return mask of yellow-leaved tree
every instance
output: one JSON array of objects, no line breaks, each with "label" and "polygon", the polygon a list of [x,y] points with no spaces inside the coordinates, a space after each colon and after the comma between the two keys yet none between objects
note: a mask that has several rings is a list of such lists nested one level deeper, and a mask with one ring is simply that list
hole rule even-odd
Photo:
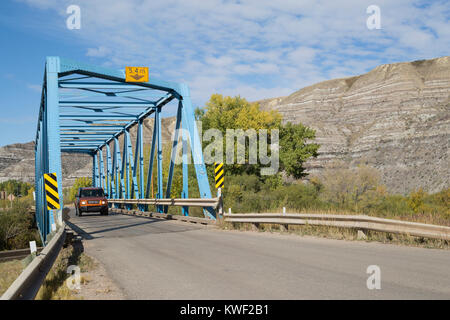
[{"label": "yellow-leaved tree", "polygon": [[[201,120],[203,134],[209,129],[217,129],[223,134],[223,149],[224,155],[230,148],[234,148],[234,156],[235,160],[233,164],[225,163],[225,172],[229,174],[253,174],[260,175],[262,165],[259,160],[257,164],[249,163],[249,147],[250,139],[246,138],[245,147],[245,164],[238,164],[236,154],[237,148],[237,144],[227,148],[227,139],[225,138],[229,129],[246,131],[252,129],[254,129],[258,135],[261,130],[267,130],[268,136],[268,146],[272,141],[272,129],[279,129],[279,169],[296,178],[300,178],[304,175],[303,164],[308,158],[317,156],[317,152],[319,145],[311,142],[315,137],[315,131],[301,124],[292,124],[290,123],[282,124],[282,116],[275,110],[262,110],[259,103],[251,103],[239,96],[231,97],[218,94],[213,94],[207,103],[205,109],[197,109],[195,113],[197,120]],[[211,142],[203,140],[203,145],[204,149]],[[259,148],[259,142],[256,147]]]}]

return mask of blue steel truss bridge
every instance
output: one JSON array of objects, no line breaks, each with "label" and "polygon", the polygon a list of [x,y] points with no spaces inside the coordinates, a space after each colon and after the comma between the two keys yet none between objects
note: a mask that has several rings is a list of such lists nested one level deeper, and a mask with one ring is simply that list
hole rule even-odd
[{"label": "blue steel truss bridge", "polygon": [[[182,203],[181,211],[185,215],[189,215],[188,153],[190,149],[200,196],[196,204],[203,207],[204,216],[212,219],[216,217],[214,202],[212,197],[189,91],[186,84],[159,80],[151,77],[148,82],[126,82],[124,71],[89,65],[58,57],[47,57],[43,82],[35,144],[35,168],[36,218],[42,239],[45,244],[56,220],[61,218],[61,210],[64,204],[62,184],[61,152],[90,154],[93,163],[92,182],[93,186],[102,187],[108,195],[111,205],[118,207],[122,200],[129,209],[133,204],[137,204],[139,210],[145,210],[147,206],[152,176],[156,176],[156,195],[154,200],[158,212],[167,214],[168,206],[177,202],[170,198],[180,131],[182,143],[182,175],[183,187],[178,203]],[[161,129],[161,118],[165,106],[173,100],[178,102],[175,132],[173,136],[170,164],[166,183],[163,183],[163,159]],[[60,210],[51,210],[47,207],[45,194],[44,177],[45,173],[55,173],[58,181],[58,192],[61,206]],[[146,181],[144,181],[143,121],[148,117],[154,117],[153,133]],[[130,129],[137,125],[136,141],[130,140]],[[152,172],[156,158],[156,172]]]}]

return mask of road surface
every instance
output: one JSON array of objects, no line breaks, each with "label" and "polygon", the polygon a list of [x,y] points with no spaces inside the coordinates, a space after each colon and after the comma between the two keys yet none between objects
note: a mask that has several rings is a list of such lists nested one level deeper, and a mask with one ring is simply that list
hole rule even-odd
[{"label": "road surface", "polygon": [[[76,218],[72,209],[70,223],[82,237],[86,253],[98,259],[105,267],[110,276],[130,299],[450,299],[450,251],[352,241],[345,241],[258,232],[222,231],[187,223],[114,214],[103,216],[88,213]],[[368,290],[366,281],[370,275],[366,273],[369,265],[378,265],[381,271],[381,289]]]}]

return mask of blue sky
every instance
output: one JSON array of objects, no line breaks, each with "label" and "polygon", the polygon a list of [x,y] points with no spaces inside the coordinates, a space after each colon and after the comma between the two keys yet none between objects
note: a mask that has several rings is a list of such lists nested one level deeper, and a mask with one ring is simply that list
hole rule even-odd
[{"label": "blue sky", "polygon": [[[0,37],[1,41],[0,106],[0,146],[18,142],[26,142],[34,140],[45,57],[57,55],[89,63],[122,69],[127,65],[144,65],[150,67],[150,75],[168,80],[188,82],[195,105],[202,107],[212,93],[242,96],[252,100],[288,95],[301,88],[324,80],[361,74],[381,64],[432,58],[449,55],[450,41],[450,6],[448,1],[416,1],[398,0],[394,1],[352,0],[335,1],[315,0],[251,0],[231,1],[209,0],[136,0],[121,1],[103,0],[66,1],[62,0],[1,0],[0,5]],[[66,9],[71,3],[81,7],[81,30],[69,30],[66,26]],[[366,25],[367,17],[366,8],[372,4],[379,5],[381,12],[381,29],[369,30]]]}]

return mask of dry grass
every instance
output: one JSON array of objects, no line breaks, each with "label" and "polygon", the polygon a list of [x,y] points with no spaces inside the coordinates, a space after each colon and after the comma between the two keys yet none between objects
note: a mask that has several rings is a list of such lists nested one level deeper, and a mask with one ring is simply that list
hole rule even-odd
[{"label": "dry grass", "polygon": [[[62,249],[52,268],[47,276],[36,297],[37,300],[75,300],[80,298],[74,295],[75,292],[69,289],[66,284],[66,281],[70,275],[66,272],[70,265],[77,265],[80,269],[81,273],[91,270],[96,266],[93,260],[82,252],[81,248],[76,245],[70,245],[67,247]],[[89,277],[81,274],[81,284],[85,284],[90,281]]]},{"label": "dry grass", "polygon": [[9,261],[1,263],[0,264],[0,296],[4,293],[20,274],[23,270],[23,263],[19,260],[11,260],[13,261]]},{"label": "dry grass", "polygon": [[[396,244],[420,247],[429,248],[450,249],[450,242],[445,240],[422,238],[424,237],[416,237],[404,234],[396,234],[373,231],[364,231],[366,239],[362,240],[358,239],[357,229],[344,228],[325,226],[299,225],[289,225],[289,231],[281,231],[280,226],[275,224],[260,224],[258,227],[258,231],[265,232],[280,232],[294,234],[301,236],[309,236],[322,237],[331,239],[346,240],[365,241],[370,242],[374,241],[384,243]],[[222,221],[218,225],[225,230],[232,230],[253,231],[254,227],[249,223],[230,223]]]}]

